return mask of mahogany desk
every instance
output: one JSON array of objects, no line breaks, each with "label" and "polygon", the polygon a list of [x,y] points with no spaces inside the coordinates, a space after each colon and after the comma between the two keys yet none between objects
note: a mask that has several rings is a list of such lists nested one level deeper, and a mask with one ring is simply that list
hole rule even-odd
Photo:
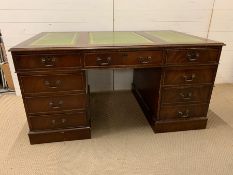
[{"label": "mahogany desk", "polygon": [[19,81],[28,122],[30,130],[29,135],[31,144],[60,141],[91,138],[91,128],[89,110],[89,92],[87,83],[85,70],[94,69],[134,68],[132,90],[136,98],[155,133],[163,132],[198,129],[202,129],[206,127],[208,109],[215,78],[223,43],[201,38],[178,32],[172,31],[151,31],[149,32],[66,32],[42,33],[10,49]]}]

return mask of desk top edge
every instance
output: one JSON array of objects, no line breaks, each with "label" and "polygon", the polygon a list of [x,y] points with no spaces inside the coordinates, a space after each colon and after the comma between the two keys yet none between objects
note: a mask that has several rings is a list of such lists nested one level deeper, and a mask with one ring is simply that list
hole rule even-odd
[{"label": "desk top edge", "polygon": [[[186,47],[191,46],[189,47],[208,46],[225,46],[225,44],[221,42],[215,41],[176,31],[168,30],[161,30],[157,31],[120,31],[114,32],[104,31],[98,32],[94,31],[86,32],[44,32],[40,33],[17,45],[8,50],[12,52],[18,51],[16,52],[25,51],[35,51],[58,50],[90,50],[109,49],[144,48],[179,47]],[[76,37],[78,33],[78,39],[76,39],[75,43],[71,45],[67,44],[68,45],[37,45],[38,40],[49,34],[59,34],[59,38],[63,33],[71,35],[72,33]],[[91,44],[90,34],[96,34],[98,40],[98,36],[100,38],[102,37],[97,35],[104,34],[106,39],[106,34],[111,36],[112,40],[112,36],[116,34],[118,38],[115,39],[120,43],[113,43],[111,40],[110,43],[103,43],[109,41],[103,40],[95,43],[95,41]],[[170,38],[166,36],[166,32],[172,34],[178,35],[174,37],[172,35],[172,39],[177,39],[182,42],[168,42]],[[123,38],[126,33],[133,36],[129,36],[133,43],[125,43],[126,39]],[[189,39],[190,42],[183,42],[178,37],[180,36],[185,39]],[[162,33],[158,38],[157,32]],[[67,38],[65,38],[65,42],[68,42]],[[75,39],[69,38],[73,41]],[[145,41],[148,43],[141,43]],[[196,42],[192,42],[192,38],[194,41]],[[135,36],[137,37],[135,41]],[[47,39],[45,42],[49,41]],[[120,35],[124,34],[123,36]],[[36,44],[33,43],[37,42]],[[63,39],[64,42],[64,36]]]}]

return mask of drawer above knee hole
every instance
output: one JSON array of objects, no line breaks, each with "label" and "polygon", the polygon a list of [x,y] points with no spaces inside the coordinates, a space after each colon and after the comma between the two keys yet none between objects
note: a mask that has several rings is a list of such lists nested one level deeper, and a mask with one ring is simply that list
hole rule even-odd
[{"label": "drawer above knee hole", "polygon": [[88,68],[95,67],[123,67],[127,66],[138,67],[143,66],[141,67],[152,66],[158,66],[162,64],[163,52],[158,50],[159,51],[143,51],[117,52],[97,53],[89,53],[85,55],[84,67]]}]

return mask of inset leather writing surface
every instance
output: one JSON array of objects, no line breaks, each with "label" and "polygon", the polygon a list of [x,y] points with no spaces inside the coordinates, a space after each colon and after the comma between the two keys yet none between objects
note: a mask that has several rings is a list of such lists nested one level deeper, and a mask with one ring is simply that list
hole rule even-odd
[{"label": "inset leather writing surface", "polygon": [[124,44],[150,44],[154,43],[150,40],[134,32],[90,32],[89,35],[89,44],[106,45]]},{"label": "inset leather writing surface", "polygon": [[154,31],[150,32],[147,32],[147,33],[168,43],[204,43],[207,41],[202,39],[195,37],[197,36],[192,36],[181,33],[180,33],[173,31]]},{"label": "inset leather writing surface", "polygon": [[76,45],[79,34],[78,32],[51,32],[47,33],[43,36],[39,38],[30,44],[32,46],[59,46]]},{"label": "inset leather writing surface", "polygon": [[116,31],[112,32],[108,31],[109,32],[44,32],[37,35],[25,41],[10,49],[10,51],[37,51],[60,50],[71,50],[93,49],[112,48],[114,49],[118,47],[133,48],[143,48],[146,46],[157,46],[161,47],[172,46],[188,46],[186,45],[195,46],[203,46],[204,43],[207,46],[221,46],[225,44],[220,42],[219,42],[182,33],[174,31],[134,31],[120,32]]}]

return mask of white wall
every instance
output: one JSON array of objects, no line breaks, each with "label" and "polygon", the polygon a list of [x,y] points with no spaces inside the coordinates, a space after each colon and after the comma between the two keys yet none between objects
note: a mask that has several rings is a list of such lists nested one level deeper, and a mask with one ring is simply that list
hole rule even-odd
[{"label": "white wall", "polygon": [[[168,29],[176,30],[200,36],[225,42],[227,45],[223,50],[216,82],[219,83],[224,83],[226,82],[233,83],[233,2],[230,0],[180,0],[173,1],[169,0],[115,0],[114,5],[112,0],[42,0],[38,1],[24,0],[6,0],[8,1],[1,0],[0,5],[0,27],[3,34],[6,47],[8,49],[18,43],[42,31],[104,31],[139,30],[145,30]],[[132,80],[132,70],[112,70],[94,71],[89,71],[89,82],[93,88],[97,90],[128,89]],[[18,95],[20,94],[16,76],[17,75],[13,74]],[[14,72],[14,69],[11,58],[9,60],[12,72]],[[211,19],[212,9],[213,11],[212,21]],[[95,77],[99,77],[97,82]]]},{"label": "white wall", "polygon": [[217,83],[225,83],[225,82],[229,83],[233,83],[233,1],[231,0],[215,0],[215,4],[213,14],[213,16],[210,28],[209,38],[216,40],[222,41],[226,43],[226,45],[223,49],[223,50],[218,71],[217,76]]},{"label": "white wall", "polygon": [[[7,49],[32,36],[38,33],[45,31],[113,31],[113,1],[105,0],[42,0],[38,1],[28,0],[21,1],[23,0],[0,0],[0,26],[2,33],[4,37],[4,41]],[[13,78],[16,89],[17,94],[20,95],[20,92],[18,83],[17,78],[15,73],[13,73]],[[11,71],[14,72],[14,69],[10,55],[10,53],[8,53]],[[109,85],[107,82],[100,87],[101,88],[108,89]],[[110,71],[105,71],[108,76]],[[101,79],[106,79],[104,77]]]}]

